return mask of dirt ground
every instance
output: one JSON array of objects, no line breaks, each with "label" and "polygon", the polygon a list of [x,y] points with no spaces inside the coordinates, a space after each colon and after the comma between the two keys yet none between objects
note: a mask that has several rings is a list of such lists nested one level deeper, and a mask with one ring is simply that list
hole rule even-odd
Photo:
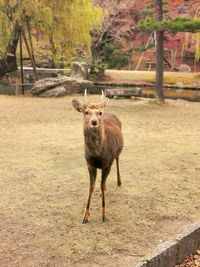
[{"label": "dirt ground", "polygon": [[[161,106],[148,99],[134,99],[110,100],[107,110],[116,114],[122,122],[125,145],[120,161],[121,166],[122,186],[117,188],[116,169],[114,164],[107,181],[106,202],[108,222],[102,223],[101,218],[101,204],[99,171],[91,206],[91,213],[88,224],[82,225],[82,219],[87,199],[89,182],[86,164],[84,159],[83,144],[82,115],[74,110],[71,104],[72,96],[55,99],[49,99],[15,96],[6,96],[0,95],[0,102],[0,252],[0,267],[27,266],[132,266],[156,250],[158,243],[173,238],[186,225],[200,220],[200,103],[192,103],[180,100],[167,100],[166,104]],[[100,96],[90,96],[91,101],[98,101]],[[82,95],[73,97],[83,99]]]}]

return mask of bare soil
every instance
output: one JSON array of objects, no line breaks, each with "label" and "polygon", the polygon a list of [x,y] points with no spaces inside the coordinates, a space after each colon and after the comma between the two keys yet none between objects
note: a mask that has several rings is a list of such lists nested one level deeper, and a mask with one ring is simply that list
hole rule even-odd
[{"label": "bare soil", "polygon": [[[82,115],[72,108],[71,101],[74,97],[84,100],[82,96],[71,96],[55,99],[47,99],[28,97],[5,96],[1,95],[0,100],[0,216],[0,266],[102,266],[132,266],[156,250],[159,243],[166,240],[175,238],[185,225],[200,221],[200,104],[183,101],[168,100],[165,105],[158,105],[153,100],[143,99],[133,99],[111,100],[107,110],[116,114],[122,122],[125,146],[120,159],[122,179],[122,186],[117,188],[116,167],[114,164],[107,182],[106,203],[108,222],[102,223],[101,218],[100,175],[99,171],[91,207],[91,213],[88,224],[82,225],[82,219],[87,199],[89,183],[87,168],[85,163],[83,150]],[[98,101],[100,96],[90,96],[91,101]]]}]

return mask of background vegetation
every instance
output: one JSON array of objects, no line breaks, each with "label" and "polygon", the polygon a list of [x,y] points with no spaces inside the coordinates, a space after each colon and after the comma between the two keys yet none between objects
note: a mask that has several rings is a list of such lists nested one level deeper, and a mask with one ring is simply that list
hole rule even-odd
[{"label": "background vegetation", "polygon": [[45,0],[38,1],[36,0],[22,0],[18,1],[12,0],[0,0],[0,54],[2,58],[5,54],[9,42],[13,37],[13,30],[17,25],[19,29],[26,30],[27,28],[27,22],[29,22],[30,26],[34,31],[36,37],[39,43],[44,38],[49,42],[52,59],[55,64],[58,59],[61,55],[65,57],[65,62],[69,62],[73,56],[77,55],[77,51],[89,54],[90,52],[91,41],[90,30],[98,27],[102,19],[102,12],[101,8],[96,7],[88,0],[76,0],[72,1],[58,0],[59,1]]}]

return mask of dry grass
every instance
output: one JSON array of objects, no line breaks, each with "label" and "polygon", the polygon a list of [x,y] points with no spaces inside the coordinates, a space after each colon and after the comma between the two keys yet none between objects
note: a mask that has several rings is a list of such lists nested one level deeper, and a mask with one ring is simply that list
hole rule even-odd
[{"label": "dry grass", "polygon": [[[133,71],[119,70],[121,71],[113,70],[106,70],[105,74],[113,81],[117,82],[118,81],[135,81],[155,83],[155,71]],[[183,85],[187,85],[193,83],[198,82],[200,77],[199,74],[194,73],[168,72],[164,72],[164,84],[171,84],[182,83]]]},{"label": "dry grass", "polygon": [[[125,146],[121,159],[122,186],[118,188],[116,184],[116,169],[114,165],[107,183],[106,201],[108,222],[102,224],[101,219],[100,179],[97,179],[96,188],[92,201],[90,221],[86,226],[81,223],[88,192],[88,175],[83,153],[82,116],[72,108],[71,101],[72,97],[67,97],[56,99],[46,99],[27,97],[0,96],[0,140],[1,144],[0,163],[0,265],[4,267],[19,266],[132,266],[146,255],[154,251],[160,241],[172,238],[187,224],[199,221],[200,207],[199,199],[200,185],[199,181],[200,175],[200,126],[199,122],[200,112],[200,103],[193,103],[169,100],[166,105],[160,106],[146,99],[136,100],[111,100],[108,110],[118,115],[122,121]],[[96,96],[90,96],[93,101],[100,98]]]}]

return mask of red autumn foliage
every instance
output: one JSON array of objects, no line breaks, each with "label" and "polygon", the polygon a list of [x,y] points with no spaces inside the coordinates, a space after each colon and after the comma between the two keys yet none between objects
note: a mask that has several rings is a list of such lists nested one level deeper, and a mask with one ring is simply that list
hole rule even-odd
[{"label": "red autumn foliage", "polygon": [[[114,32],[113,36],[116,34],[121,46],[122,50],[127,52],[136,47],[144,47],[147,43],[150,33],[140,32],[137,29],[137,25],[139,20],[144,17],[140,11],[145,8],[146,4],[154,2],[154,0],[147,0],[143,1],[133,0],[120,0],[117,4],[117,0],[92,0],[96,4],[100,4],[104,8],[106,8],[109,12],[111,20],[112,21],[110,30]],[[195,47],[195,43],[190,40],[188,46],[184,49],[188,50],[183,54],[181,49],[182,45],[185,40],[185,33],[179,33],[175,35],[165,32],[165,39],[164,47],[172,51],[177,49],[175,66],[178,66],[183,63],[190,65],[193,70],[194,64],[194,58],[196,49]],[[196,11],[199,7],[199,1],[195,0],[172,0],[164,7],[170,11],[163,16],[169,19],[181,16],[190,18],[194,18]],[[151,49],[145,53],[145,61],[155,61],[155,54],[153,53],[153,49]],[[137,52],[139,53],[134,53],[133,61],[138,61],[141,53]],[[169,62],[171,62],[171,55],[169,52],[166,56]],[[153,7],[152,9],[153,13],[154,11]],[[186,56],[190,54],[190,57]],[[184,61],[182,61],[184,57]],[[135,65],[138,63],[134,63]]]},{"label": "red autumn foliage", "polygon": [[200,265],[200,246],[198,250],[196,250],[196,253],[192,255],[192,254],[188,256],[188,257],[184,262],[179,265],[174,266],[177,267],[199,267]]},{"label": "red autumn foliage", "polygon": [[184,0],[172,0],[169,5],[169,6],[173,8],[178,6],[182,3],[184,3]]}]

